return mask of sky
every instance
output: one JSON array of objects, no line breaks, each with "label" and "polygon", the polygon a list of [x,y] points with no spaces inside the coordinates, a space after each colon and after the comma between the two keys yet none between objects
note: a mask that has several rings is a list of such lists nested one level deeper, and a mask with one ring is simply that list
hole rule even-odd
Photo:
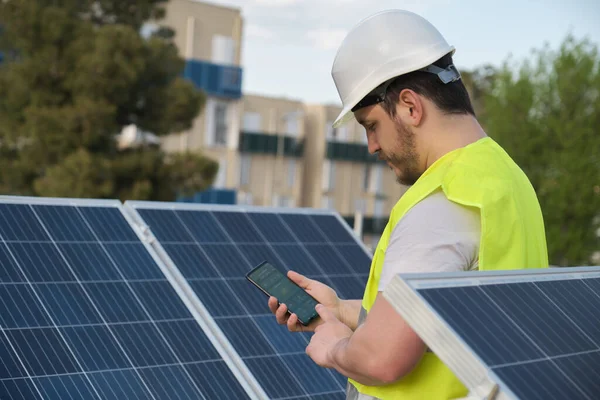
[{"label": "sky", "polygon": [[507,0],[501,1],[479,0],[221,0],[209,0],[208,2],[240,9],[244,20],[242,51],[243,81],[243,93],[290,98],[309,103],[341,104],[331,76],[331,67],[338,47],[348,31],[362,19],[380,10],[398,8],[415,12],[429,20],[456,49],[454,60],[459,69],[472,69],[485,64],[500,65],[509,58],[518,61],[531,56],[532,49],[539,49],[547,44],[555,50],[569,33],[578,38],[587,37],[600,47],[600,0]]}]

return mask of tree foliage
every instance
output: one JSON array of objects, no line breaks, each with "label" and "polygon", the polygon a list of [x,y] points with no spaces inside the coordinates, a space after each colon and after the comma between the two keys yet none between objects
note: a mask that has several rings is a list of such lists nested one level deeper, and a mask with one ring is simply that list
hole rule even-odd
[{"label": "tree foliage", "polygon": [[[188,129],[204,105],[204,95],[180,75],[185,63],[179,56],[168,29],[163,29],[148,37],[143,37],[139,32],[145,20],[160,19],[165,13],[160,6],[167,0],[0,0],[0,51],[5,54],[0,68],[0,192],[27,195],[162,200],[173,200],[177,192],[202,190],[213,181],[218,164],[199,155],[167,156],[159,148],[146,146],[135,150],[119,151],[116,136],[124,126],[134,124],[141,129],[159,136]],[[199,170],[177,170],[195,167]],[[186,174],[194,178],[181,179]]]},{"label": "tree foliage", "polygon": [[500,143],[525,171],[537,192],[544,216],[550,263],[563,266],[590,265],[593,252],[600,251],[600,240],[597,233],[600,226],[600,61],[597,47],[586,39],[578,40],[569,35],[555,52],[547,46],[534,52],[532,57],[519,65],[508,59],[500,69],[486,68],[467,74],[467,82],[474,96],[478,115],[489,135]]}]

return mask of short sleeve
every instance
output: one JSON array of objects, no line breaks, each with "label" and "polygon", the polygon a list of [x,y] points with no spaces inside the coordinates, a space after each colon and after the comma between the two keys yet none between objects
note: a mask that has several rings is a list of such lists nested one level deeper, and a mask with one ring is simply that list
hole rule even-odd
[{"label": "short sleeve", "polygon": [[411,208],[397,224],[392,232],[385,255],[384,263],[379,284],[379,291],[383,291],[394,276],[400,273],[423,273],[464,271],[477,269],[480,237],[480,217],[478,209],[461,205],[447,199],[442,191],[432,194]]}]

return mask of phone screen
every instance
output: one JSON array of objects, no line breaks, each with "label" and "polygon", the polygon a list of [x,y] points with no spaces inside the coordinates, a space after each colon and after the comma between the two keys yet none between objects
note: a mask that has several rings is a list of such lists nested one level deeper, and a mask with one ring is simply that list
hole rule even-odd
[{"label": "phone screen", "polygon": [[247,278],[269,296],[274,296],[281,303],[285,303],[290,313],[295,313],[302,324],[307,325],[312,319],[318,315],[315,309],[318,302],[280,271],[268,262],[264,262],[248,273]]}]

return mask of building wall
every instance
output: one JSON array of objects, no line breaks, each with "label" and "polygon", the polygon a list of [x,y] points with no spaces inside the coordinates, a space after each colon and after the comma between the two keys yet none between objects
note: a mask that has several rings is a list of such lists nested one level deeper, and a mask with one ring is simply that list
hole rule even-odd
[{"label": "building wall", "polygon": [[[239,65],[241,64],[242,33],[243,21],[240,9],[189,0],[169,0],[165,8],[166,12],[165,18],[161,20],[161,24],[173,28],[175,32],[174,41],[181,53],[186,59],[213,60],[217,63]],[[227,55],[217,54],[216,48],[220,46],[221,37],[230,38],[233,49],[231,61]]]},{"label": "building wall", "polygon": [[[175,33],[174,40],[181,56],[190,62],[203,61],[213,64],[222,69],[232,66],[240,67],[241,61],[241,47],[243,20],[239,9],[188,0],[170,0],[165,7],[166,13],[165,17],[159,24],[173,28]],[[214,186],[218,188],[235,188],[238,177],[239,165],[238,146],[241,100],[220,96],[208,95],[203,109],[194,121],[192,128],[187,131],[175,133],[162,138],[162,147],[167,151],[200,151],[219,162],[220,170]]]},{"label": "building wall", "polygon": [[283,138],[291,138],[301,141],[305,139],[305,128],[303,104],[293,99],[277,98],[255,95],[245,95],[243,99],[240,126],[240,134],[274,137],[278,146],[275,151],[240,151],[240,156],[243,160],[242,164],[251,171],[243,180],[245,184],[239,188],[245,193],[250,193],[251,204],[274,206],[301,206],[302,181],[304,162],[303,157],[294,157],[283,154]]}]

